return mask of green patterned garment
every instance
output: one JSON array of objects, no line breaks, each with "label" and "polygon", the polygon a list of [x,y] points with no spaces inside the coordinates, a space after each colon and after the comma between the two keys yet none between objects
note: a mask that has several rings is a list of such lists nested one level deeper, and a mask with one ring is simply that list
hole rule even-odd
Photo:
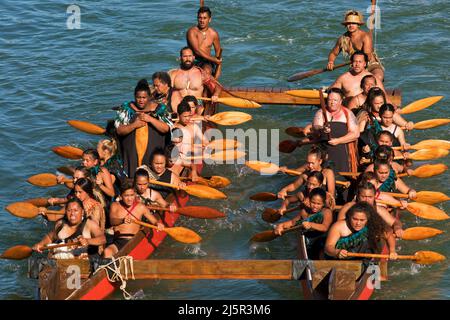
[{"label": "green patterned garment", "polygon": [[368,230],[367,226],[362,229],[361,230],[346,237],[343,237],[338,240],[335,246],[336,249],[342,249],[349,250],[356,247],[360,246],[365,242],[367,241],[368,237]]}]

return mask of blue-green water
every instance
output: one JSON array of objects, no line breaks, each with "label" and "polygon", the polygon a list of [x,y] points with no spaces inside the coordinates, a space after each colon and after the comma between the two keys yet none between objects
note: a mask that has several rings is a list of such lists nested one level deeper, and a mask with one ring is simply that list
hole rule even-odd
[{"label": "blue-green water", "polygon": [[[0,154],[0,252],[15,244],[32,245],[44,235],[48,227],[42,219],[19,220],[2,209],[9,203],[32,197],[62,196],[66,191],[60,188],[42,189],[26,184],[26,178],[36,173],[55,172],[56,167],[69,163],[49,151],[52,146],[68,144],[84,147],[94,145],[97,138],[75,131],[64,122],[69,119],[87,120],[103,125],[113,114],[110,108],[130,98],[137,80],[156,71],[176,68],[179,49],[185,45],[185,30],[195,23],[198,1],[134,1],[130,4],[120,1],[76,1],[81,10],[81,30],[69,30],[66,26],[68,2],[60,1],[7,1],[2,1],[0,25],[0,98],[1,105]],[[221,82],[229,86],[297,87],[310,88],[331,84],[339,71],[310,78],[298,83],[288,84],[285,80],[290,74],[324,66],[328,52],[343,29],[340,23],[345,11],[353,7],[365,12],[370,1],[359,1],[356,7],[353,1],[206,1],[213,11],[213,27],[219,31],[224,49],[224,67]],[[384,1],[378,1],[381,8],[381,29],[377,31],[377,50],[387,70],[385,85],[390,88],[397,87],[403,90],[403,104],[432,95],[447,95],[449,87],[449,3],[445,1]],[[188,247],[169,239],[157,250],[156,258],[261,259],[290,259],[296,257],[295,235],[288,235],[270,243],[253,247],[247,241],[252,235],[269,227],[259,216],[266,204],[248,201],[248,196],[259,191],[275,192],[293,178],[285,176],[260,177],[241,165],[208,167],[205,172],[228,176],[234,183],[224,191],[229,195],[228,201],[212,202],[193,200],[197,204],[208,204],[224,211],[229,216],[224,220],[217,221],[179,220],[181,224],[198,231],[204,239],[200,248]],[[143,289],[147,299],[301,299],[299,285],[292,281],[242,281],[234,280],[202,281],[141,281],[128,283],[132,292]],[[390,281],[382,283],[382,290],[376,292],[375,299],[448,299],[450,295],[450,274],[446,263],[418,268],[407,262],[390,263]],[[265,105],[262,109],[246,110],[255,118],[241,128],[285,128],[292,125],[304,126],[313,116],[314,109],[309,107],[279,106]],[[26,278],[26,262],[0,261],[0,299],[34,299],[37,282]],[[437,251],[449,256],[448,233],[430,240],[415,242],[399,241],[400,253],[410,253],[421,249]],[[410,185],[419,190],[434,190],[450,193],[447,173],[430,179],[408,178]],[[446,98],[432,107],[406,117],[414,121],[448,117]],[[448,126],[422,131],[414,131],[406,138],[413,143],[430,138],[448,139]],[[420,220],[405,212],[402,219],[408,228],[415,225],[432,226],[448,232],[449,223]],[[301,150],[289,156],[283,155],[280,162],[293,168],[304,159],[305,151]],[[449,165],[448,158],[438,161]],[[287,138],[282,129],[280,139]],[[448,210],[448,203],[439,208]]]}]

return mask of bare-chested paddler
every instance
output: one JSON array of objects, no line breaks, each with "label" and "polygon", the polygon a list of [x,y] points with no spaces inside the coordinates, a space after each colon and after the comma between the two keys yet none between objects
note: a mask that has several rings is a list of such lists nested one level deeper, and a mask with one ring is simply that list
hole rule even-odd
[{"label": "bare-chested paddler", "polygon": [[157,220],[150,212],[145,205],[136,199],[136,195],[135,186],[132,180],[128,179],[122,184],[120,192],[121,200],[117,202],[113,202],[110,209],[110,222],[114,231],[114,235],[113,242],[104,250],[103,255],[106,258],[110,258],[123,248],[134,235],[139,231],[140,227],[139,225],[132,222],[134,220],[141,221],[144,215],[150,223],[157,226],[159,230],[164,230],[164,225]]},{"label": "bare-chested paddler", "polygon": [[359,11],[351,10],[346,12],[342,24],[346,27],[347,31],[337,40],[336,44],[329,54],[327,68],[332,71],[334,67],[334,62],[341,51],[344,57],[351,56],[356,51],[362,51],[367,54],[369,59],[368,64],[368,71],[372,73],[378,80],[378,82],[383,82],[384,78],[384,69],[374,50],[372,38],[371,34],[360,29],[361,26],[364,25],[363,16]]},{"label": "bare-chested paddler", "polygon": [[[220,40],[218,32],[209,26],[212,17],[212,13],[208,7],[203,6],[199,8],[197,15],[197,25],[190,28],[186,34],[187,44],[193,51],[196,57],[195,64],[217,79],[220,75],[216,73],[218,67],[222,62]],[[211,55],[212,46],[214,47],[215,55]]]},{"label": "bare-chested paddler", "polygon": [[[171,78],[173,91],[171,103],[173,111],[176,112],[179,104],[183,98],[189,94],[198,98],[203,96],[206,82],[211,80],[209,75],[200,68],[194,65],[195,56],[192,50],[188,47],[185,47],[180,50],[180,69],[175,69],[168,72]],[[216,102],[221,90],[220,86],[215,86],[214,90],[211,97],[213,102]]]},{"label": "bare-chested paddler", "polygon": [[[355,51],[351,57],[351,69],[340,76],[337,79],[330,87],[333,88],[338,88],[342,90],[344,94],[347,102],[353,97],[359,95],[363,91],[361,87],[361,81],[364,77],[368,75],[372,75],[373,74],[366,69],[368,61],[368,55],[362,51]],[[380,87],[384,92],[385,90],[383,84],[379,81],[376,86]]]}]

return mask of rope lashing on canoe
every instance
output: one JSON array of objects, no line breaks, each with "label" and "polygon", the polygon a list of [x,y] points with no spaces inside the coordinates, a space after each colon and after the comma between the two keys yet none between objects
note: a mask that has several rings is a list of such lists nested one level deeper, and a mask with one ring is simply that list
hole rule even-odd
[{"label": "rope lashing on canoe", "polygon": [[[135,281],[134,270],[133,257],[129,256],[122,256],[117,258],[112,257],[112,261],[106,265],[102,265],[96,270],[94,274],[95,274],[101,270],[105,270],[108,280],[113,283],[119,281],[121,282],[120,289],[122,291],[123,295],[126,300],[130,300],[133,296],[128,292],[126,290],[127,280],[129,280],[129,274],[131,275],[131,279]],[[124,276],[121,272],[122,267],[124,271]]]}]

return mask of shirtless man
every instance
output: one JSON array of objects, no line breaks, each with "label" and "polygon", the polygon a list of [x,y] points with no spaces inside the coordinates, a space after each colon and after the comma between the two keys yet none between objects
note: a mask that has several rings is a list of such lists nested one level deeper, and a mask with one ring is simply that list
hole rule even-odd
[{"label": "shirtless man", "polygon": [[[178,105],[186,95],[191,95],[197,97],[201,97],[204,92],[206,82],[211,80],[207,73],[194,65],[194,61],[195,57],[193,51],[189,47],[185,47],[180,50],[180,57],[181,61],[180,65],[180,69],[175,69],[168,72],[171,78],[173,91],[171,103],[173,110],[177,110]],[[214,91],[212,94],[212,101],[216,102],[221,91],[220,86],[215,86]]]},{"label": "shirtless man", "polygon": [[164,225],[157,220],[150,212],[145,205],[136,199],[136,193],[134,184],[132,180],[126,180],[124,184],[121,187],[121,200],[118,202],[112,202],[110,209],[110,222],[114,232],[114,236],[113,243],[108,246],[104,251],[103,254],[105,258],[109,258],[113,256],[125,246],[128,242],[140,229],[140,225],[131,222],[135,220],[141,221],[144,215],[150,222],[152,224],[157,226],[159,231],[164,230]]},{"label": "shirtless man", "polygon": [[[221,54],[222,48],[221,50],[219,35],[213,28],[209,27],[211,20],[212,13],[208,7],[201,6],[197,13],[197,18],[198,24],[189,29],[186,34],[187,44],[193,51],[196,57],[196,64],[204,70],[211,75],[215,76],[216,80],[220,76],[219,72],[216,73],[218,67],[222,62]],[[214,45],[215,56],[211,56],[211,50]]]},{"label": "shirtless man", "polygon": [[384,69],[381,64],[374,51],[373,46],[372,38],[371,34],[360,29],[360,26],[364,25],[362,13],[352,10],[346,13],[344,17],[343,25],[346,26],[347,31],[338,39],[335,46],[329,54],[327,68],[329,70],[333,70],[335,60],[342,50],[344,57],[351,56],[356,51],[362,51],[367,54],[369,59],[368,66],[368,71],[372,73],[382,83],[384,79]]},{"label": "shirtless man", "polygon": [[[351,57],[351,69],[340,76],[337,79],[330,87],[340,88],[343,91],[347,101],[356,96],[362,93],[361,82],[362,78],[368,75],[372,75],[372,73],[366,70],[368,59],[367,54],[361,51],[355,51]],[[378,87],[385,91],[383,84],[379,80]]]}]

